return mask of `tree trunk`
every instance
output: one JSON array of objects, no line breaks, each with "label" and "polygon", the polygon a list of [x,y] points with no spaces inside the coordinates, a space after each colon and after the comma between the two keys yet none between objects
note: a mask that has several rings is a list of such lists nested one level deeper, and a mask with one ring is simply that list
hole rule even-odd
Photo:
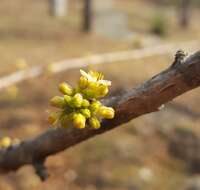
[{"label": "tree trunk", "polygon": [[66,16],[67,12],[67,4],[68,0],[49,0],[50,6],[50,14],[53,16],[57,17],[61,17]]},{"label": "tree trunk", "polygon": [[91,30],[92,20],[92,4],[91,6],[92,1],[90,0],[84,0],[83,15],[83,31],[85,32],[89,32]]},{"label": "tree trunk", "polygon": [[190,0],[181,0],[180,5],[180,24],[182,28],[187,28],[189,26],[190,14]]}]

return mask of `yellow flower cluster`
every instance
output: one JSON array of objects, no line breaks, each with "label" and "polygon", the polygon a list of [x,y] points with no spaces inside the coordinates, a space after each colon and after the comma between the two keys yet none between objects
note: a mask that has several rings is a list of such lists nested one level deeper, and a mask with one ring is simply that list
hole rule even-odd
[{"label": "yellow flower cluster", "polygon": [[115,113],[113,108],[104,106],[98,99],[102,98],[107,95],[108,91],[108,87],[111,85],[111,81],[103,80],[104,77],[103,74],[93,71],[86,72],[80,69],[81,76],[79,80],[77,88],[73,88],[68,84],[64,82],[59,85],[59,89],[63,96],[56,96],[51,99],[50,102],[51,105],[60,109],[59,111],[54,112],[50,112],[48,120],[51,125],[65,127],[73,126],[80,129],[85,128],[87,124],[92,127],[96,129],[100,128],[101,125],[100,122],[102,118],[110,119],[114,118]]}]

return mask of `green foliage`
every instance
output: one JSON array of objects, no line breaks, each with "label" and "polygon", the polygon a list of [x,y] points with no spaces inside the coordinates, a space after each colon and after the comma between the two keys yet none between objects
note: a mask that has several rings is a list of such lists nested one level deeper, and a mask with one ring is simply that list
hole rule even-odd
[{"label": "green foliage", "polygon": [[161,14],[157,14],[152,18],[151,25],[151,31],[155,34],[160,36],[164,36],[166,34],[167,28],[167,22],[165,17],[163,17],[165,16]]},{"label": "green foliage", "polygon": [[58,111],[50,112],[48,120],[51,125],[55,126],[66,127],[73,126],[80,129],[85,128],[88,123],[92,128],[97,129],[101,127],[100,123],[102,118],[108,119],[112,119],[114,116],[114,108],[104,106],[98,99],[102,98],[108,94],[108,88],[111,84],[111,82],[103,79],[104,78],[103,74],[97,72],[91,71],[88,73],[82,70],[80,70],[82,76],[80,78],[78,82],[78,86],[75,88],[73,88],[68,84],[64,82],[59,85],[59,89],[63,96],[56,96],[51,99],[50,102],[51,105],[59,109]]}]

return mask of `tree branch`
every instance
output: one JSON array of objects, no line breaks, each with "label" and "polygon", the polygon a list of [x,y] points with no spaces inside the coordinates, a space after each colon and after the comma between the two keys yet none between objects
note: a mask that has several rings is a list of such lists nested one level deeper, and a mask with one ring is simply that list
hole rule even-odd
[{"label": "tree branch", "polygon": [[0,150],[0,172],[6,172],[17,169],[26,164],[31,164],[40,163],[49,156],[57,153],[90,138],[115,128],[119,126],[123,123],[125,123],[136,117],[152,112],[158,111],[161,106],[176,97],[186,92],[199,86],[200,84],[200,51],[177,63],[166,70],[155,76],[146,82],[118,97],[114,97],[107,100],[104,100],[105,104],[113,106],[116,112],[116,117],[112,120],[106,120],[102,121],[102,127],[97,130],[92,129],[88,127],[82,130],[74,128],[60,129],[52,129],[33,139],[25,141],[17,145],[4,150]]}]

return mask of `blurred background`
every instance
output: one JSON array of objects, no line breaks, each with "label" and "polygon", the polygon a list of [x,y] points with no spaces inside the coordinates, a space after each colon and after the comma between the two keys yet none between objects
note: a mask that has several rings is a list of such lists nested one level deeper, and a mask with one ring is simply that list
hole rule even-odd
[{"label": "blurred background", "polygon": [[[46,111],[49,107],[49,99],[58,93],[57,85],[65,80],[74,86],[79,78],[79,68],[92,69],[105,73],[106,78],[113,81],[111,91],[112,95],[118,94],[130,89],[165,69],[173,62],[175,51],[181,48],[190,53],[199,49],[200,29],[199,21],[200,17],[200,0],[195,0],[0,0],[0,7],[0,137],[8,136],[12,138],[26,139],[34,137],[48,129],[47,115]],[[181,96],[165,106],[161,111],[138,118],[117,129],[90,140],[54,156],[49,157],[46,164],[49,169],[50,176],[47,181],[41,182],[30,166],[22,167],[16,172],[0,176],[0,190],[41,190],[45,188],[49,190],[61,189],[66,190],[157,190],[161,189],[168,190],[196,190],[200,189],[200,132],[199,128],[200,120],[200,90],[196,89]],[[112,53],[111,59],[107,54]]]}]

